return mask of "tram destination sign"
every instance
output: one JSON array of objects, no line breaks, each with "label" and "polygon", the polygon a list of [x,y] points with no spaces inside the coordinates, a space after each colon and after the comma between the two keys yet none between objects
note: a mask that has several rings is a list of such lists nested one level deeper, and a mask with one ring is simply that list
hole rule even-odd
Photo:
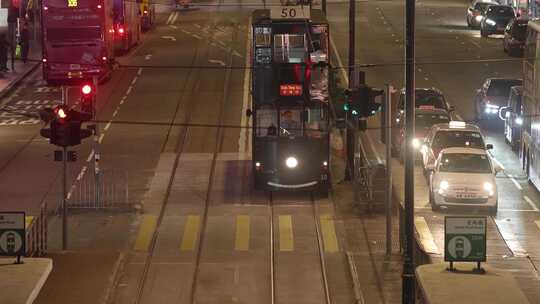
[{"label": "tram destination sign", "polygon": [[447,216],[445,219],[445,240],[444,260],[450,262],[486,262],[486,227],[487,221],[486,217],[469,217]]},{"label": "tram destination sign", "polygon": [[297,6],[271,6],[270,15],[271,19],[310,19],[310,6],[295,5]]},{"label": "tram destination sign", "polygon": [[25,238],[25,212],[0,212],[0,256],[23,256],[25,253],[25,245],[26,241]]}]

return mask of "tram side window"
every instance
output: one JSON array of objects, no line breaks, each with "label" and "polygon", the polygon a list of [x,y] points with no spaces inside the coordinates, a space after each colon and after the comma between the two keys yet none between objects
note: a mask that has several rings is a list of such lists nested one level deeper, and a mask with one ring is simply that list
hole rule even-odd
[{"label": "tram side window", "polygon": [[301,136],[302,134],[301,113],[300,109],[293,108],[295,109],[282,109],[280,112],[280,136]]},{"label": "tram side window", "polygon": [[274,61],[280,63],[301,63],[305,61],[306,50],[305,37],[303,34],[276,34],[274,37]]},{"label": "tram side window", "polygon": [[277,123],[276,110],[271,107],[265,107],[257,109],[256,114],[257,125],[256,132],[256,136],[260,137],[271,136],[277,136]]}]

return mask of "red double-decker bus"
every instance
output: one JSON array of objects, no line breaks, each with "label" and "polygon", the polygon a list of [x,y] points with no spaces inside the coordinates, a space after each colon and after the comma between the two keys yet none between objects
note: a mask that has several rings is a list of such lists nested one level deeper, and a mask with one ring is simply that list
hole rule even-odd
[{"label": "red double-decker bus", "polygon": [[112,64],[114,57],[114,30],[112,16],[112,0],[42,0],[43,75],[44,79],[49,83],[60,83],[80,79],[88,79],[96,76],[100,79],[109,76],[112,70]]},{"label": "red double-decker bus", "polygon": [[114,6],[113,13],[115,33],[115,49],[117,53],[123,54],[127,52],[130,48],[134,46],[139,42],[141,33],[141,15],[139,1],[127,0],[113,0]]}]

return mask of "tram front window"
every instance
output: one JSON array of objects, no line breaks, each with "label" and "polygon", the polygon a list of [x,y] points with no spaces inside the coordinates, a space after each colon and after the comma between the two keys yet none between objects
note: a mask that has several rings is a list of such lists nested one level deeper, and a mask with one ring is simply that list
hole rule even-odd
[{"label": "tram front window", "polygon": [[280,120],[280,135],[285,136],[300,136],[302,133],[302,127],[300,115],[300,109],[285,109],[280,112],[281,119]]},{"label": "tram front window", "polygon": [[274,61],[278,63],[301,63],[305,61],[306,52],[307,52],[305,40],[305,36],[302,34],[276,34],[274,37]]},{"label": "tram front window", "polygon": [[256,119],[257,121],[256,136],[260,137],[273,136],[278,136],[277,120],[276,111],[273,107],[262,107],[257,110],[256,115],[257,115]]}]

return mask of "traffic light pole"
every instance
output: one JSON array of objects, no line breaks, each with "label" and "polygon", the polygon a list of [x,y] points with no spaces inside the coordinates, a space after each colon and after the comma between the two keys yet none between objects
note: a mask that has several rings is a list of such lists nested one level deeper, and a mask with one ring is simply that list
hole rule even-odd
[{"label": "traffic light pole", "polygon": [[385,118],[385,129],[384,136],[385,134],[386,154],[386,181],[385,202],[386,224],[386,254],[389,255],[392,253],[392,184],[392,178],[391,143],[392,122],[391,105],[391,94],[392,88],[390,85],[386,85],[384,112]]},{"label": "traffic light pole", "polygon": [[94,91],[92,103],[92,117],[95,121],[94,140],[94,168],[95,190],[95,205],[97,209],[100,205],[100,173],[99,162],[100,158],[99,147],[99,126],[96,118],[97,114],[97,93],[98,81],[97,77],[93,77],[93,85]]},{"label": "traffic light pole", "polygon": [[415,285],[414,252],[414,164],[415,158],[412,143],[414,137],[415,117],[415,0],[406,0],[406,24],[405,75],[406,88],[405,111],[406,134],[405,139],[405,202],[404,206],[405,220],[405,250],[402,279],[402,303],[411,304],[415,304]]},{"label": "traffic light pole", "polygon": [[[355,25],[355,0],[349,0],[349,42],[348,65],[349,89],[354,88],[356,83],[357,83],[355,75]],[[355,140],[354,136],[354,132],[351,128],[348,114],[346,111],[345,115],[345,119],[346,145],[346,164],[344,180],[349,181],[353,179],[354,155],[354,144]]]},{"label": "traffic light pole", "polygon": [[[63,151],[62,156],[63,168],[62,189],[62,250],[67,250],[68,244],[68,236],[67,232],[68,228],[68,221],[67,198],[67,147],[64,146],[62,150]],[[62,86],[62,104],[67,106],[68,95],[68,91],[66,87]]]}]

